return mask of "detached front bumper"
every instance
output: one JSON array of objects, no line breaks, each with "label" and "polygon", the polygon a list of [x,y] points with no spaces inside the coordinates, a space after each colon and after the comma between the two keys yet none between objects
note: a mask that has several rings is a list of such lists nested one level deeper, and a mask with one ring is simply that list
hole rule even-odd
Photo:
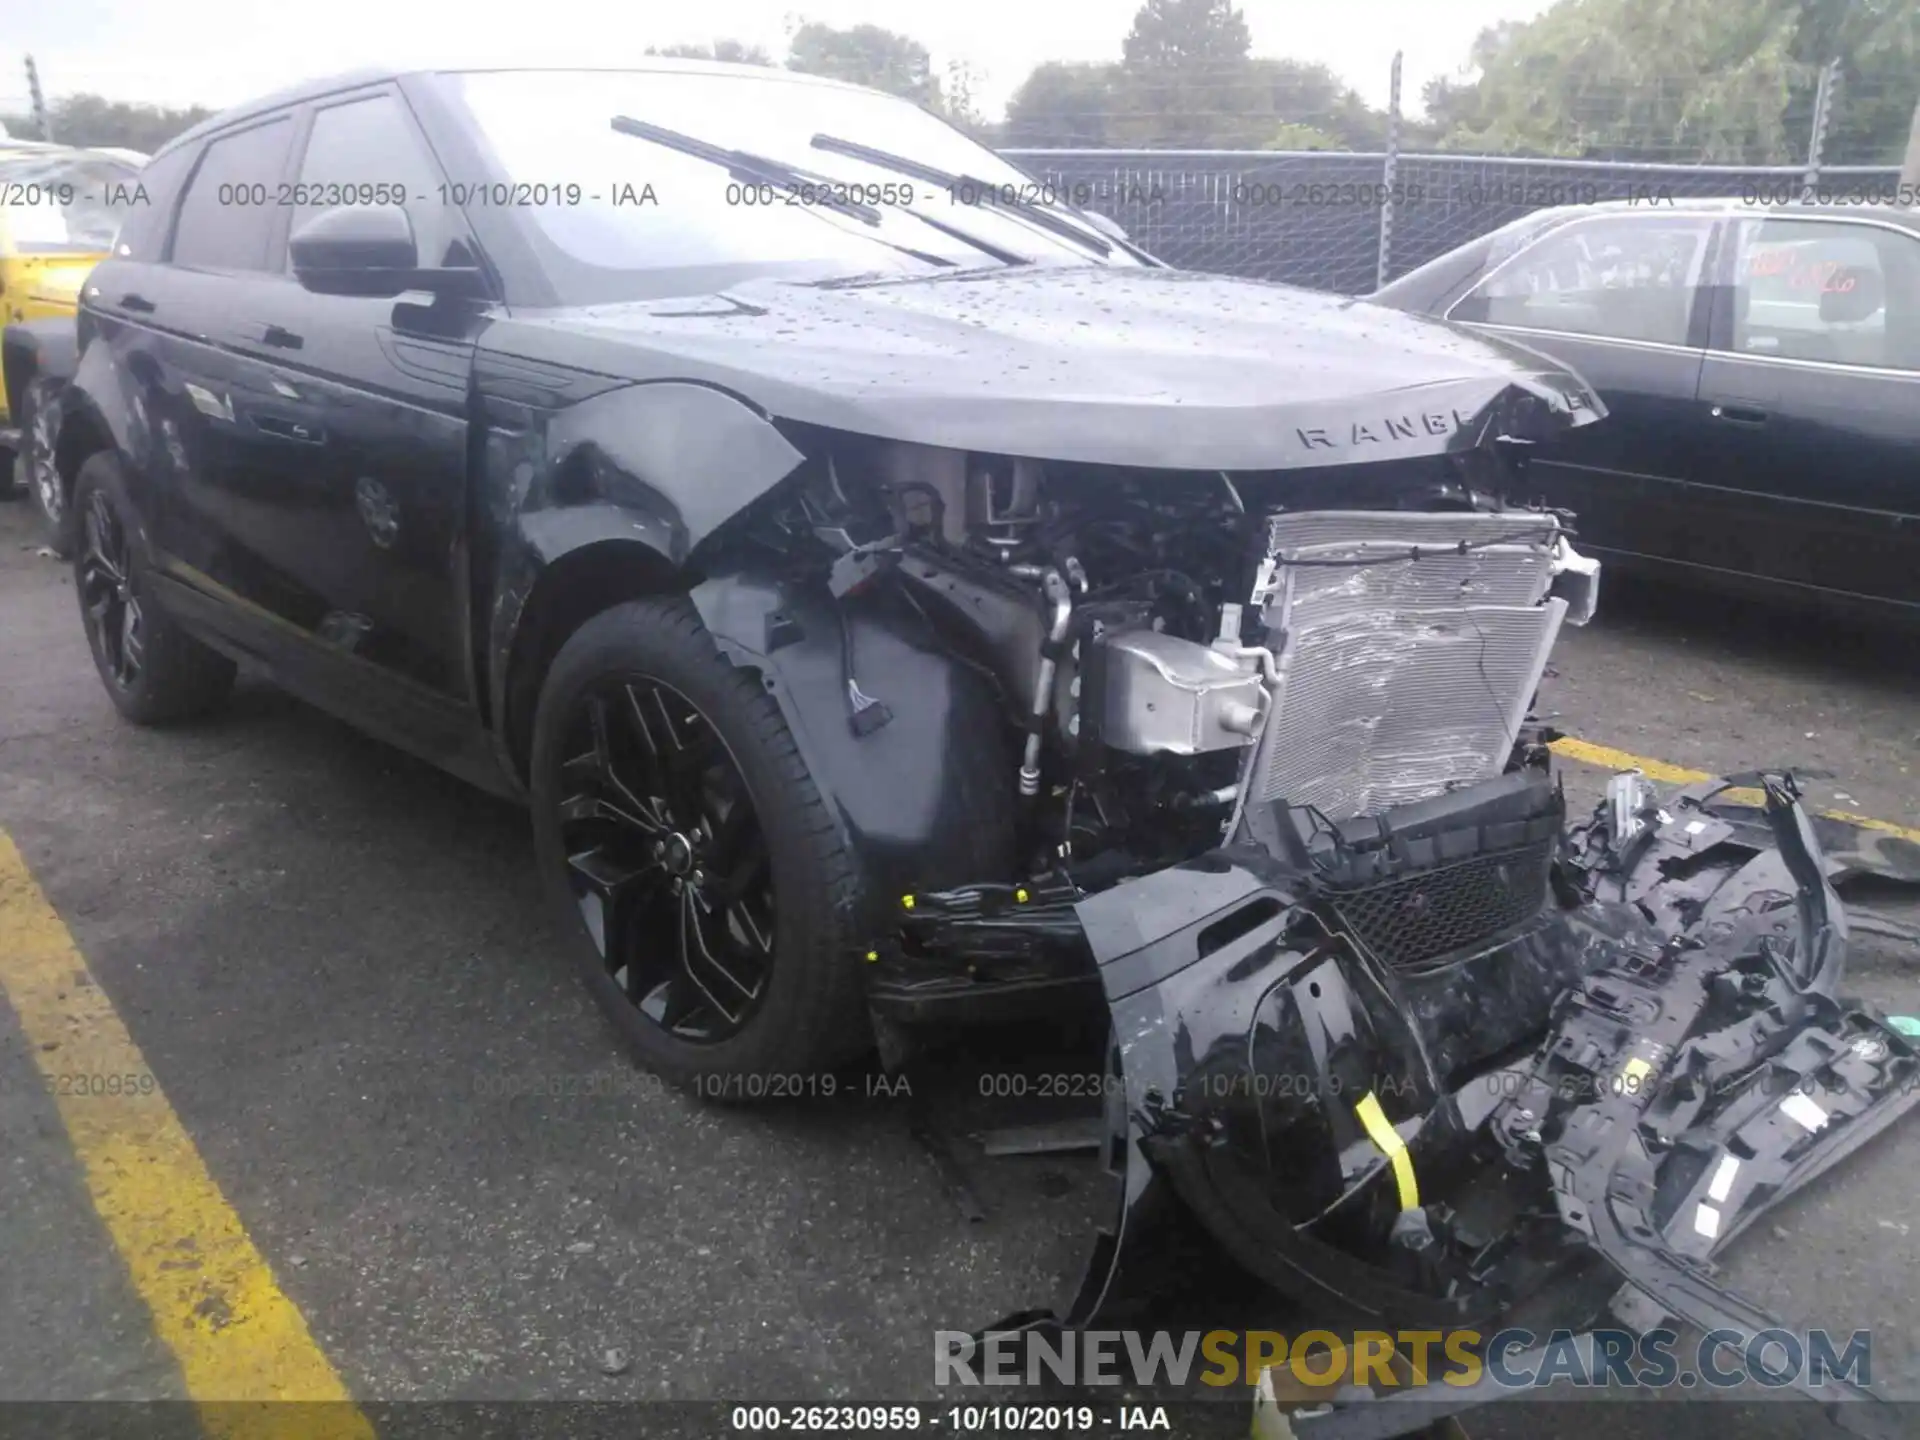
[{"label": "detached front bumper", "polygon": [[[1273,1290],[1362,1327],[1397,1330],[1587,1329],[1608,1312],[1643,1331],[1667,1317],[1749,1338],[1778,1322],[1711,1279],[1711,1261],[1736,1235],[1892,1124],[1920,1099],[1920,1053],[1875,1010],[1839,997],[1848,925],[1813,826],[1787,776],[1755,776],[1763,803],[1729,806],[1723,787],[1705,787],[1662,802],[1635,777],[1620,777],[1593,819],[1558,835],[1546,903],[1488,944],[1406,966],[1317,878],[1262,848],[1235,846],[1087,898],[1079,908],[1112,1016],[1108,1159],[1118,1201],[1078,1290],[1051,1323],[1092,1328],[1148,1313],[1187,1260],[1171,1236],[1194,1229]],[[1475,862],[1519,885],[1542,791],[1508,781],[1459,798],[1429,833],[1429,875]],[[1297,1436],[1398,1435],[1503,1394],[1486,1382],[1318,1407],[1293,1419]],[[1799,1382],[1855,1434],[1898,1434],[1886,1406],[1848,1379]],[[1409,885],[1395,902],[1408,925],[1459,899],[1440,885]],[[1510,1034],[1544,984],[1552,989],[1521,1045]]]}]

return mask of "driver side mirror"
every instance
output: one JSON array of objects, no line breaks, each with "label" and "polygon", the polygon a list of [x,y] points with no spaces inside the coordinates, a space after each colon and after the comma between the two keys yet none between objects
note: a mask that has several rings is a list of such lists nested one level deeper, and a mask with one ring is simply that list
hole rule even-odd
[{"label": "driver side mirror", "polygon": [[477,298],[489,294],[484,273],[476,267],[421,269],[411,220],[402,206],[389,204],[336,207],[319,212],[299,224],[289,238],[288,247],[293,271],[301,286],[317,294],[390,298],[411,290],[423,290],[451,298]]}]

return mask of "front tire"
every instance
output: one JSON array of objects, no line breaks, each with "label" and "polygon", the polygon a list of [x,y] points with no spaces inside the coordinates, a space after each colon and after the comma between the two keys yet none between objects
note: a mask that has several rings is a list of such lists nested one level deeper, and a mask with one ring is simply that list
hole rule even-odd
[{"label": "front tire", "polygon": [[187,633],[153,598],[135,534],[133,513],[122,486],[117,457],[108,451],[91,456],[82,467],[72,494],[80,541],[73,561],[75,588],[90,649],[110,699],[123,717],[139,725],[162,725],[192,718],[217,706],[231,691],[236,665]]},{"label": "front tire", "polygon": [[821,1093],[824,1078],[871,1043],[850,927],[855,867],[777,705],[755,676],[723,659],[689,601],[676,596],[622,603],[587,621],[562,647],[543,684],[534,728],[530,780],[538,863],[587,987],[642,1065],[710,1099],[743,1100]]},{"label": "front tire", "polygon": [[79,528],[75,506],[70,504],[55,462],[55,419],[51,404],[54,382],[38,377],[28,383],[23,392],[18,419],[20,439],[14,462],[15,482],[25,493],[38,516],[47,546],[62,560],[73,557]]}]

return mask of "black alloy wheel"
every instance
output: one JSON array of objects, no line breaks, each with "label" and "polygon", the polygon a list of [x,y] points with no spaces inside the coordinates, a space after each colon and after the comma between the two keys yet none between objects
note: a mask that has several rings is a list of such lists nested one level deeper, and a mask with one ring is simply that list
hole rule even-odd
[{"label": "black alloy wheel", "polygon": [[580,979],[631,1052],[646,1068],[709,1099],[753,1102],[813,1083],[872,1044],[853,920],[861,906],[857,866],[775,700],[758,673],[724,658],[687,596],[665,595],[621,602],[588,619],[564,642],[542,679],[529,753],[528,777],[536,856]]},{"label": "black alloy wheel", "polygon": [[132,691],[139,683],[146,661],[146,620],[134,580],[126,533],[104,489],[90,489],[82,519],[81,551],[77,564],[81,604],[88,637],[100,659],[103,678],[123,692]]},{"label": "black alloy wheel", "polygon": [[609,975],[645,1019],[685,1043],[710,1044],[738,1035],[766,993],[773,963],[774,897],[767,844],[740,768],[714,727],[682,693],[659,680],[638,675],[597,685],[577,698],[568,715],[559,799],[560,828],[572,894]]},{"label": "black alloy wheel", "polygon": [[72,501],[78,536],[72,571],[84,629],[99,674],[116,709],[128,720],[144,725],[159,725],[191,718],[216,707],[231,690],[237,671],[234,662],[188,633],[149,593],[131,507],[127,504],[118,457],[105,450],[88,457],[76,478]]},{"label": "black alloy wheel", "polygon": [[19,417],[20,437],[15,463],[16,481],[40,516],[41,527],[49,547],[59,559],[72,557],[78,542],[76,516],[70,513],[68,497],[56,464],[56,419],[53,382],[37,378],[26,386]]}]

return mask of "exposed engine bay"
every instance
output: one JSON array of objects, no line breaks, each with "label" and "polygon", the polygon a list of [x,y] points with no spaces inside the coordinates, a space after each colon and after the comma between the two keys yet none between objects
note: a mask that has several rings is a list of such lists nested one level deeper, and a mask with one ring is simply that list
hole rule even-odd
[{"label": "exposed engine bay", "polygon": [[[857,441],[821,447],[790,491],[732,538],[738,565],[693,592],[723,650],[762,671],[865,860],[865,959],[884,1054],[894,1026],[1096,995],[1111,1015],[1108,1161],[1117,1206],[1077,1292],[1031,1324],[1083,1326],[1153,1300],[1171,1214],[1277,1292],[1401,1326],[1490,1327],[1519,1313],[1578,1328],[1614,1310],[1754,1333],[1772,1321],[1710,1280],[1706,1262],[1723,1243],[1909,1107],[1920,1055],[1876,1013],[1840,997],[1846,925],[1818,840],[1788,775],[1752,776],[1744,808],[1708,791],[1663,801],[1635,776],[1620,776],[1598,816],[1571,827],[1534,701],[1559,630],[1594,614],[1599,568],[1574,548],[1570,517],[1520,504],[1525,478],[1491,447],[1368,467],[1173,475]],[[1837,1409],[1866,1434],[1880,1406]]]}]

